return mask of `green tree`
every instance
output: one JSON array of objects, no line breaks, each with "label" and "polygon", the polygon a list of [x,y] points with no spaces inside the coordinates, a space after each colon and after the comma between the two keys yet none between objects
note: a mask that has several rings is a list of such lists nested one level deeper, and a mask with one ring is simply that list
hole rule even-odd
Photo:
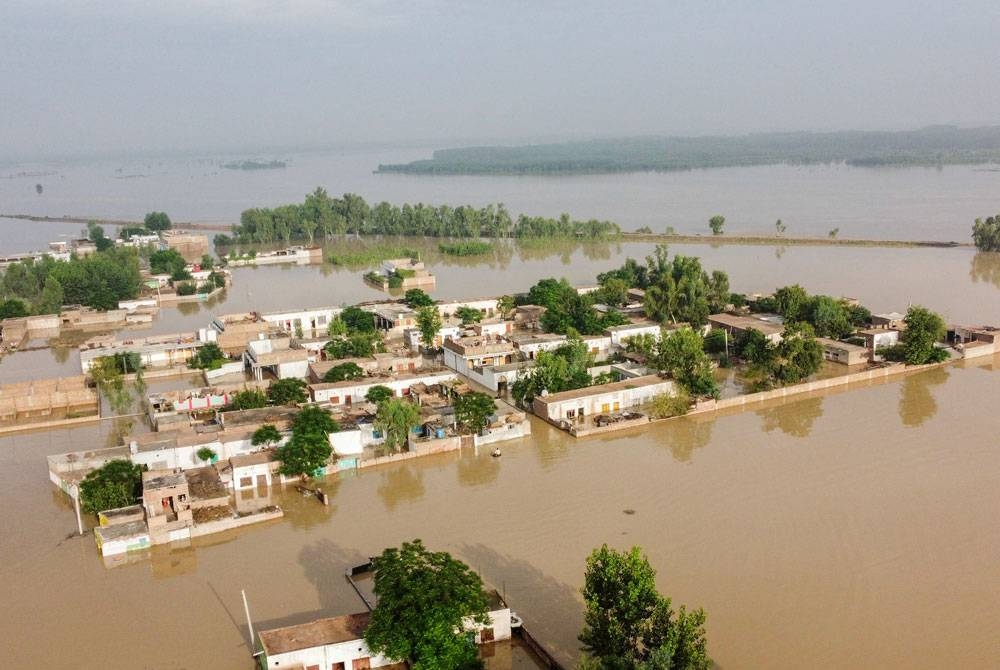
[{"label": "green tree", "polygon": [[198,449],[196,453],[199,459],[205,462],[209,462],[216,458],[217,455],[215,451],[208,447],[203,447]]},{"label": "green tree", "polygon": [[401,398],[391,398],[380,403],[374,421],[374,425],[385,437],[385,447],[391,452],[395,452],[407,446],[407,441],[410,431],[420,423],[420,414],[418,409],[411,401]]},{"label": "green tree", "polygon": [[244,410],[262,408],[268,406],[268,400],[266,395],[263,391],[256,389],[247,389],[234,393],[225,409],[228,410]]},{"label": "green tree", "polygon": [[381,337],[377,330],[373,330],[365,332],[354,332],[346,337],[336,337],[326,344],[324,349],[329,359],[356,358],[363,358],[368,357],[383,349]]},{"label": "green tree", "polygon": [[424,290],[417,288],[413,288],[406,291],[403,299],[406,304],[412,309],[434,305],[434,301]]},{"label": "green tree", "polygon": [[497,299],[497,310],[499,311],[502,318],[507,319],[511,314],[515,308],[516,303],[513,297],[509,295],[504,295]]},{"label": "green tree", "polygon": [[365,396],[366,400],[377,405],[391,398],[395,397],[395,392],[389,387],[382,385],[376,385],[369,389]]},{"label": "green tree", "polygon": [[329,383],[357,379],[364,376],[364,370],[354,362],[346,362],[330,368],[324,375],[323,381]]},{"label": "green tree", "polygon": [[974,223],[972,229],[972,235],[973,241],[977,249],[981,251],[1000,251],[1000,214],[985,219],[977,218]]},{"label": "green tree", "polygon": [[283,437],[281,432],[272,424],[264,424],[252,433],[251,442],[252,446],[262,446],[269,447],[281,441]]},{"label": "green tree", "polygon": [[308,400],[307,384],[301,379],[295,378],[287,378],[278,380],[272,383],[267,391],[267,398],[275,405],[286,405],[303,403]]},{"label": "green tree", "polygon": [[336,316],[328,323],[328,335],[332,338],[346,336],[348,332],[348,326],[340,316]]},{"label": "green tree", "polygon": [[456,310],[455,315],[457,317],[461,320],[463,326],[468,326],[474,323],[480,322],[483,318],[483,314],[482,310],[466,306],[461,306]]},{"label": "green tree", "polygon": [[167,274],[178,278],[178,280],[190,278],[190,274],[183,276],[186,271],[187,262],[176,249],[162,249],[153,252],[149,257],[150,271],[154,274]]},{"label": "green tree", "polygon": [[350,306],[343,309],[339,317],[347,327],[349,332],[371,332],[376,330],[373,312],[372,313],[355,306]]},{"label": "green tree", "polygon": [[784,233],[786,229],[786,224],[785,226],[780,218],[775,223],[776,234],[780,235]]},{"label": "green tree", "polygon": [[599,298],[604,304],[615,307],[620,307],[626,305],[628,301],[628,293],[629,287],[625,280],[618,277],[613,276],[607,278],[601,285],[600,296]]},{"label": "green tree", "polygon": [[119,412],[124,411],[133,400],[129,389],[125,383],[124,377],[118,362],[114,356],[104,356],[94,359],[89,370],[90,375],[96,385],[108,400],[113,409]]},{"label": "green tree", "polygon": [[786,322],[806,321],[811,302],[809,295],[802,287],[797,284],[783,287],[777,290],[773,297],[776,311],[783,316]]},{"label": "green tree", "polygon": [[228,360],[225,354],[217,344],[213,342],[208,342],[197,349],[196,353],[192,357],[189,361],[189,367],[196,369],[215,370],[221,367],[224,362]]},{"label": "green tree", "polygon": [[809,305],[808,322],[812,324],[817,336],[839,339],[851,334],[854,330],[847,307],[844,302],[825,295],[814,296]]},{"label": "green tree", "polygon": [[144,226],[151,231],[158,232],[171,229],[172,223],[169,217],[166,213],[153,211],[146,214],[144,218]]},{"label": "green tree", "polygon": [[80,482],[79,489],[81,508],[84,512],[94,514],[106,510],[135,504],[141,494],[141,467],[128,460],[116,459],[91,472]]},{"label": "green tree", "polygon": [[908,365],[919,365],[929,363],[940,362],[948,358],[948,352],[934,345],[943,340],[946,333],[946,327],[941,317],[937,314],[921,306],[914,305],[909,308],[905,318],[906,328],[901,335],[901,345],[903,356],[903,361]]},{"label": "green tree", "polygon": [[93,221],[89,221],[86,230],[87,238],[94,243],[98,252],[102,252],[114,247],[114,241],[106,237],[103,227]]},{"label": "green tree", "polygon": [[454,402],[455,417],[457,422],[472,433],[478,433],[488,425],[490,416],[496,413],[496,407],[492,398],[484,393],[474,392],[468,392],[457,397]]},{"label": "green tree", "polygon": [[715,215],[709,219],[709,226],[713,235],[719,235],[723,234],[723,230],[725,222],[725,217],[720,215]]},{"label": "green tree", "polygon": [[588,556],[583,593],[586,607],[584,628],[579,637],[585,648],[597,660],[597,666],[609,670],[643,669],[658,670],[706,670],[713,665],[707,654],[707,642],[704,628],[705,614],[700,608],[689,613],[682,606],[676,617],[669,600],[658,593],[655,584],[655,571],[637,546],[626,552],[620,552],[603,545]]},{"label": "green tree", "polygon": [[578,339],[572,339],[552,351],[544,351],[539,353],[534,367],[515,381],[511,390],[512,395],[519,407],[529,407],[535,397],[545,391],[553,393],[590,386],[592,380],[587,370],[593,364],[593,358],[584,342]]},{"label": "green tree", "polygon": [[281,462],[280,472],[286,475],[309,477],[326,465],[332,453],[329,437],[330,433],[338,432],[340,427],[327,410],[311,405],[302,408],[293,422],[291,439],[277,449],[276,455]]},{"label": "green tree", "polygon": [[699,333],[689,328],[681,328],[673,331],[661,339],[656,360],[657,367],[668,372],[681,387],[688,393],[695,396],[716,396],[719,390],[713,375],[713,367],[711,361],[705,352],[703,339]]},{"label": "green tree", "polygon": [[435,339],[443,324],[441,316],[436,306],[430,305],[417,308],[416,318],[416,322],[421,335],[421,341],[427,349],[433,348]]},{"label": "green tree", "polygon": [[60,313],[64,300],[64,292],[60,283],[54,276],[48,275],[45,280],[44,286],[38,301],[35,306],[35,312],[39,314],[56,314]]},{"label": "green tree", "polygon": [[647,259],[647,275],[651,278],[646,293],[644,305],[647,316],[662,323],[674,323],[685,322],[695,327],[704,326],[712,309],[721,309],[728,298],[728,276],[719,270],[710,275],[703,270],[698,258],[681,256],[668,260],[665,246],[659,245],[655,256]]},{"label": "green tree", "polygon": [[785,325],[781,341],[777,344],[775,362],[772,372],[772,376],[777,383],[784,384],[791,384],[800,382],[819,370],[823,361],[823,347],[816,341],[812,327],[806,323],[793,323]]},{"label": "green tree", "polygon": [[373,560],[374,572],[374,591],[378,601],[364,635],[366,644],[373,652],[390,658],[406,660],[414,670],[451,670],[480,667],[475,646],[464,630],[467,619],[483,625],[488,623],[488,601],[480,577],[466,565],[444,552],[430,552],[419,539],[412,542],[404,542],[401,548],[389,548]]},{"label": "green tree", "polygon": [[16,299],[8,299],[0,303],[0,320],[11,318],[18,318],[28,316],[29,312],[26,305],[23,301]]}]

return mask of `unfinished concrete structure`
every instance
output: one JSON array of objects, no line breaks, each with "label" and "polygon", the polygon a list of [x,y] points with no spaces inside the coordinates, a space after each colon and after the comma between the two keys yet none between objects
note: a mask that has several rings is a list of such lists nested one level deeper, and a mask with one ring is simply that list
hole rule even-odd
[{"label": "unfinished concrete structure", "polygon": [[83,375],[55,379],[31,381],[0,385],[0,429],[25,429],[50,425],[67,420],[99,417],[99,399],[96,390],[87,386]]}]

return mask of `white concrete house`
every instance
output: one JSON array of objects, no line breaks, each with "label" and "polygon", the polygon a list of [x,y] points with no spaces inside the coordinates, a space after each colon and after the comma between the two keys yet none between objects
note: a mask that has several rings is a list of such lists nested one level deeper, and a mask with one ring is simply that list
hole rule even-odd
[{"label": "white concrete house", "polygon": [[657,340],[661,339],[662,329],[660,324],[652,321],[647,321],[606,328],[605,333],[610,339],[613,346],[622,348],[626,347],[628,339],[637,336],[652,335]]},{"label": "white concrete house", "polygon": [[491,318],[498,313],[497,306],[498,298],[482,298],[480,299],[456,300],[439,302],[437,305],[439,311],[445,319],[450,316],[454,316],[457,310],[462,307],[468,307],[483,311],[487,318]]},{"label": "white concrete house", "polygon": [[371,376],[338,382],[310,384],[309,388],[314,402],[334,405],[351,404],[366,402],[365,396],[372,387],[382,385],[392,389],[398,397],[408,394],[411,386],[420,383],[431,385],[456,379],[456,375],[452,370],[439,370],[421,371],[390,376]]},{"label": "white concrete house", "polygon": [[310,352],[305,349],[291,349],[289,337],[277,339],[263,339],[253,340],[248,343],[246,354],[247,363],[253,372],[255,379],[262,381],[265,369],[279,379],[294,378],[306,379],[310,359]]},{"label": "white concrete house", "polygon": [[563,421],[579,421],[584,417],[636,409],[658,395],[674,392],[674,383],[654,375],[647,376],[536,397],[533,402],[533,409],[536,415],[556,425]]},{"label": "white concrete house", "polygon": [[521,335],[512,335],[510,338],[524,358],[531,360],[536,359],[538,354],[543,351],[551,351],[558,348],[567,342],[567,337],[564,335],[549,333],[532,333]]},{"label": "white concrete house", "polygon": [[273,312],[261,315],[262,320],[275,325],[287,333],[294,335],[297,331],[301,331],[303,336],[311,338],[322,337],[327,334],[330,322],[344,310],[340,307],[331,306],[278,312]]}]

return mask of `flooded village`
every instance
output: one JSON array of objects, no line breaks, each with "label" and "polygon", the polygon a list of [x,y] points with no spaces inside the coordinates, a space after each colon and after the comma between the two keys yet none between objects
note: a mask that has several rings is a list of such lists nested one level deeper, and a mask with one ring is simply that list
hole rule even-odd
[{"label": "flooded village", "polygon": [[[941,366],[990,364],[996,352],[994,327],[949,325],[934,346],[943,360],[912,365],[886,360],[885,352],[905,341],[907,313],[870,314],[840,338],[816,337],[817,369],[799,381],[758,389],[739,367],[736,346],[751,334],[776,348],[787,335],[783,316],[766,308],[776,294],[741,295],[698,325],[650,319],[643,289],[630,287],[614,308],[601,302],[606,285],[571,286],[599,314],[618,313],[622,322],[588,335],[547,331],[547,306],[531,303],[532,291],[492,297],[431,299],[424,291],[349,305],[213,314],[193,331],[138,337],[132,333],[172,318],[170,303],[147,297],[101,312],[71,306],[42,324],[34,317],[17,317],[0,322],[0,335],[10,357],[46,342],[78,341],[78,375],[5,384],[0,387],[0,427],[18,441],[26,428],[41,429],[33,435],[95,427],[105,438],[74,441],[72,450],[44,454],[59,516],[76,516],[94,562],[114,572],[149,563],[154,571],[188,573],[214,542],[241,542],[285,524],[312,526],[347,504],[345,491],[367,471],[387,482],[391,510],[425,487],[413,474],[449,468],[469,469],[470,484],[491,482],[502,463],[523,460],[526,451],[550,449],[561,433],[581,445],[622,435],[624,449],[667,431],[679,432],[678,455],[701,444],[714,416],[743,412],[782,414],[784,404],[834,391],[863,394],[897,378],[932,377]],[[305,622],[295,606],[257,629],[253,647],[278,668],[313,663],[391,665],[394,660],[353,651],[367,619],[342,594]],[[488,667],[569,667],[571,654],[551,637],[558,611],[546,606],[546,617],[528,617],[529,645],[516,627],[490,625]],[[280,448],[294,439],[296,418],[308,407],[320,408],[337,426],[323,435],[330,454],[305,476],[283,472]],[[134,504],[80,513],[80,482],[109,463],[123,461],[138,468],[140,485]],[[694,332],[702,343],[723,341],[722,352],[703,344],[715,391],[686,395],[678,372],[663,364],[657,345]],[[573,347],[581,354],[587,381],[567,391],[520,393],[551,360],[569,357]],[[129,410],[115,409],[95,373],[108,360],[123,360],[122,378],[135,394]],[[413,410],[397,436],[379,413],[387,399]],[[495,556],[484,578],[501,589],[524,567],[507,573]],[[332,551],[329,566],[332,580],[362,556]],[[460,408],[464,397],[489,400],[472,421]],[[147,291],[171,292],[170,279],[149,274]],[[536,597],[535,588],[513,588],[519,610]],[[238,278],[220,267],[225,289],[239,291]],[[521,503],[500,500],[497,509],[509,516]],[[857,300],[837,298],[837,305],[861,307]],[[247,588],[255,608],[261,594]],[[681,397],[683,408],[665,405]]]}]

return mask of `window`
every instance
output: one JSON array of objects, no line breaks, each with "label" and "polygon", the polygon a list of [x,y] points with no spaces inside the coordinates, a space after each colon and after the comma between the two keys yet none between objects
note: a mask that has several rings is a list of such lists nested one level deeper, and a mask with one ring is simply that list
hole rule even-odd
[{"label": "window", "polygon": [[253,482],[252,477],[240,477],[240,484],[241,488],[251,487]]}]

